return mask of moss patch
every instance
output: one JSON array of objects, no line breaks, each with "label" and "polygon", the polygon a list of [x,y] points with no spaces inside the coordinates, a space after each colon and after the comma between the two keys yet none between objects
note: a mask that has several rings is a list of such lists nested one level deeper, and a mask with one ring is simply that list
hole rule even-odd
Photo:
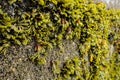
[{"label": "moss patch", "polygon": [[[59,65],[61,61],[58,60],[52,61],[52,69],[51,67],[54,77],[55,75],[55,79],[63,79],[61,80],[67,79],[71,79],[69,80],[76,79],[96,80],[101,79],[119,79],[120,77],[117,70],[119,66],[116,69],[114,65],[119,65],[119,59],[118,61],[119,51],[119,43],[115,43],[119,41],[120,15],[120,10],[110,9],[106,9],[106,5],[103,2],[95,3],[93,1],[81,0],[74,0],[76,1],[70,0],[71,1],[65,0],[64,2],[61,0],[29,0],[28,2],[26,1],[26,3],[33,3],[26,6],[30,6],[29,7],[22,11],[22,8],[18,8],[15,15],[11,16],[3,11],[1,5],[0,12],[0,51],[5,54],[8,47],[15,45],[19,45],[20,46],[29,44],[32,40],[34,41],[33,48],[34,50],[32,55],[31,53],[28,57],[31,61],[37,64],[44,65],[47,63],[47,56],[49,56],[48,51],[52,49],[53,51],[56,46],[58,49],[58,56],[63,53],[64,49],[63,48],[64,46],[63,41],[67,40],[73,42],[77,41],[76,48],[79,53],[80,54],[74,57],[75,58],[69,58],[65,60],[67,61],[62,62],[64,65],[60,67]],[[25,2],[24,0],[17,1],[15,0],[10,0],[6,3],[13,7],[14,5],[15,4],[19,4],[17,3]],[[117,50],[114,54],[114,51],[111,55],[109,46],[114,44],[114,45]],[[112,73],[112,69],[114,69],[114,67],[116,71]],[[115,34],[112,37],[111,34]],[[22,5],[22,7],[24,6],[26,5]],[[109,77],[106,75],[110,75]]]}]

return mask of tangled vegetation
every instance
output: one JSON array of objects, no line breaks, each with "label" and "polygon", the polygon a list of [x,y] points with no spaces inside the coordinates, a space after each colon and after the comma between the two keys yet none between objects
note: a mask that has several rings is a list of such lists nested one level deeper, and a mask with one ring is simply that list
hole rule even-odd
[{"label": "tangled vegetation", "polygon": [[[119,27],[120,29],[120,10],[110,9],[106,9],[106,5],[102,2],[95,3],[91,0],[92,1],[82,0],[30,0],[32,3],[36,5],[36,6],[28,11],[21,12],[21,16],[17,16],[11,17],[6,13],[2,11],[2,8],[0,8],[0,51],[2,52],[8,47],[12,45],[24,45],[29,44],[30,41],[33,40],[35,41],[35,53],[29,57],[31,61],[35,62],[39,64],[43,64],[46,62],[45,58],[47,55],[46,51],[47,49],[51,49],[55,46],[56,46],[60,48],[63,46],[61,46],[62,40],[78,40],[79,42],[78,47],[80,56],[75,57],[72,59],[65,62],[62,68],[59,68],[58,63],[54,64],[53,65],[53,71],[54,75],[56,75],[55,79],[58,80],[116,80],[120,79],[120,68],[119,70],[120,64],[119,56],[120,50],[120,43],[118,43],[120,40],[120,35],[119,37],[120,32]],[[109,46],[111,45],[117,45],[116,51],[111,54]],[[18,1],[15,0],[10,0],[7,2],[11,5]],[[114,36],[110,37],[109,36],[110,34],[114,34]],[[18,0],[21,1],[23,0]]]}]

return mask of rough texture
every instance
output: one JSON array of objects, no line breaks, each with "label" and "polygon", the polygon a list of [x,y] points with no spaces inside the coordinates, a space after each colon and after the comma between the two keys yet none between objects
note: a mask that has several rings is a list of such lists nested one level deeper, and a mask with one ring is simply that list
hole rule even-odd
[{"label": "rough texture", "polygon": [[33,44],[33,42],[31,42],[31,45],[23,46],[12,46],[8,48],[7,53],[8,54],[1,54],[0,57],[0,80],[46,80],[53,79],[54,77],[51,70],[52,66],[52,62],[56,61],[57,60],[61,61],[60,66],[61,68],[63,63],[64,62],[68,59],[72,58],[74,56],[78,56],[78,50],[76,50],[77,48],[77,43],[70,41],[72,42],[68,41],[62,41],[64,42],[62,47],[63,47],[62,53],[61,51],[60,53],[58,48],[54,48],[53,50],[48,50],[47,53],[48,51],[48,56],[46,57],[47,61],[44,65],[38,65],[33,62],[33,63],[27,58],[31,55],[29,54],[33,54],[34,51],[32,46]]},{"label": "rough texture", "polygon": [[[100,66],[101,71],[100,72],[98,71],[102,77],[100,77],[100,80],[105,79],[110,79],[109,77],[114,76],[116,77],[116,79],[120,79],[120,76],[115,76],[117,73],[110,75],[109,74],[110,72],[113,73],[114,69],[120,71],[119,68],[119,57],[118,51],[120,54],[120,50],[119,39],[118,39],[115,41],[112,40],[113,37],[111,33],[110,35],[109,42],[107,45],[109,44],[109,52],[106,56],[104,53],[99,55],[95,54],[95,57],[90,50],[96,51],[93,49],[87,50],[88,54],[84,51],[86,48],[85,46],[81,46],[79,40],[62,40],[60,46],[54,46],[53,49],[46,49],[46,54],[41,54],[39,55],[43,56],[47,54],[47,56],[45,56],[45,63],[43,64],[38,64],[33,60],[32,62],[31,59],[28,57],[31,57],[31,55],[34,55],[35,51],[36,41],[34,39],[28,44],[24,46],[23,45],[17,46],[19,45],[14,44],[7,48],[6,51],[4,48],[0,53],[0,80],[52,80],[62,75],[63,78],[64,76],[68,74],[63,72],[72,69],[68,67],[73,62],[74,65],[74,61],[73,61],[75,56],[79,56],[80,58],[80,70],[82,69],[81,73],[83,77],[81,79],[91,80],[95,80],[95,76],[98,75],[97,73],[97,69],[95,64],[100,65],[102,64],[102,66]],[[0,0],[0,5],[4,12],[7,12],[10,17],[22,16],[20,15],[25,12],[30,11],[34,8],[38,8],[37,7],[35,4],[31,4],[30,0],[21,0],[14,3],[13,1],[12,3],[5,0]],[[97,62],[95,58],[99,56],[103,61],[107,61],[108,63],[100,61]],[[109,68],[115,64],[118,67],[114,68]],[[105,47],[107,42],[103,42],[102,45],[103,43]],[[59,67],[61,71],[60,73],[58,68],[58,70],[57,71],[57,67]],[[75,78],[71,78],[70,80],[76,80]],[[71,72],[69,76],[73,76]],[[119,29],[118,32],[115,30],[113,31],[116,31],[119,35]],[[107,63],[108,64],[112,64],[108,67]],[[56,71],[53,71],[53,69],[56,69]],[[68,32],[70,31],[68,27]],[[107,78],[107,76],[103,75],[109,75]],[[88,76],[91,76],[89,79]],[[68,63],[68,65],[64,65]],[[60,80],[64,80],[62,79],[60,78]],[[98,43],[96,44],[99,44],[99,40]],[[83,45],[87,45],[87,42],[86,44]],[[53,4],[52,7],[54,7]],[[114,52],[115,54],[112,53]],[[58,62],[59,64],[56,63]],[[0,38],[1,40],[1,36]],[[55,64],[55,68],[54,66]],[[92,70],[93,68],[93,72]]]}]

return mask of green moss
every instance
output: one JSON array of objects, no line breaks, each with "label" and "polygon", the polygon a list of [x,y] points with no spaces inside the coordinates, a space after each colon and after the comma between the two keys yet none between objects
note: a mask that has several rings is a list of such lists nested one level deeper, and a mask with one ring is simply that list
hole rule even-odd
[{"label": "green moss", "polygon": [[[31,11],[25,12],[22,13],[22,16],[17,16],[13,18],[10,17],[0,9],[0,51],[1,51],[6,47],[8,47],[13,44],[21,45],[25,45],[29,43],[33,38],[35,42],[35,53],[29,57],[31,61],[32,61],[38,64],[45,64],[47,55],[46,52],[47,49],[51,49],[55,46],[57,46],[61,49],[62,40],[78,40],[79,42],[78,47],[79,45],[79,52],[80,56],[74,58],[66,61],[64,64],[63,68],[59,68],[57,62],[53,62],[53,68],[52,68],[54,75],[58,75],[56,79],[69,80],[77,79],[84,80],[101,80],[106,79],[104,80],[113,79],[119,79],[120,77],[118,73],[117,69],[119,69],[119,62],[115,63],[118,59],[118,52],[114,53],[117,54],[112,57],[109,56],[109,47],[110,44],[108,40],[108,36],[112,31],[112,26],[115,26],[115,28],[120,28],[120,10],[116,10],[112,9],[107,10],[104,3],[101,2],[97,3],[92,2],[94,1],[80,0],[64,0],[66,1],[58,0],[34,0],[32,4],[37,4],[37,9],[33,8]],[[115,34],[113,30],[113,32],[115,36],[114,40],[120,39],[119,38],[120,31],[118,30]],[[15,0],[11,1],[7,1],[11,4],[17,1]],[[115,72],[111,71],[116,68]],[[107,60],[108,56],[111,60]],[[84,57],[88,55],[87,59]],[[110,74],[109,78],[106,76]]]},{"label": "green moss", "polygon": [[15,3],[17,1],[15,0],[8,0],[8,3],[11,4]]}]

